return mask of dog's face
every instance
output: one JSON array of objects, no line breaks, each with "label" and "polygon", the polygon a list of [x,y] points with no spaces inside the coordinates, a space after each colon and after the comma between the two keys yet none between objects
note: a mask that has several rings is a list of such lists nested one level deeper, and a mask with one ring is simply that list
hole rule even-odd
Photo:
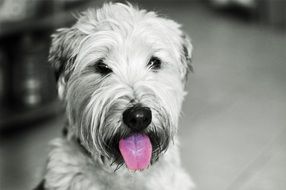
[{"label": "dog's face", "polygon": [[[192,46],[189,41],[181,31],[179,25],[173,21],[158,17],[155,13],[137,9],[130,5],[116,4],[107,4],[97,11],[89,10],[79,17],[78,22],[70,28],[61,29],[54,35],[49,60],[55,69],[58,79],[60,96],[65,102],[72,133],[81,140],[84,147],[94,156],[99,156],[107,158],[120,165],[124,163],[131,169],[143,169],[151,163],[155,162],[166,149],[176,133],[183,98],[185,94],[184,87],[188,71],[188,63],[190,59]],[[136,154],[130,156],[130,150],[137,152],[143,151],[145,155]],[[144,144],[136,150],[134,144]],[[134,161],[136,166],[131,166]]]}]

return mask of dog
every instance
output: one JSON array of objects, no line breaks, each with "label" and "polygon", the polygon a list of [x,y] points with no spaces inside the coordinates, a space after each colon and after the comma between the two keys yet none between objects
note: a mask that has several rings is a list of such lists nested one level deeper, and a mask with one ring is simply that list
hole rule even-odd
[{"label": "dog", "polygon": [[102,8],[96,10],[90,9],[77,16],[77,21],[72,27],[59,29],[52,36],[52,42],[49,54],[49,61],[55,71],[58,83],[59,96],[65,104],[67,120],[64,137],[52,140],[43,180],[37,189],[56,190],[110,190],[114,189],[119,190],[189,190],[194,189],[194,185],[190,177],[181,165],[178,147],[179,143],[177,135],[178,122],[184,97],[186,95],[185,88],[188,74],[191,69],[191,62],[192,45],[187,35],[183,33],[179,24],[172,20],[161,17],[154,12],[148,12],[130,4],[112,3],[105,3]]}]

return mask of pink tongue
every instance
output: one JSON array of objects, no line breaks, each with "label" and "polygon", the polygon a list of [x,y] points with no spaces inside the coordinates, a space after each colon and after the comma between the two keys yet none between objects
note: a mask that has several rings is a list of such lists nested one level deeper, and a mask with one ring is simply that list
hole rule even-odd
[{"label": "pink tongue", "polygon": [[126,138],[119,141],[119,148],[125,162],[125,163],[129,169],[134,170],[141,170],[147,168],[150,163],[152,152],[152,146],[149,138],[147,135],[139,134],[135,134],[131,136]]}]

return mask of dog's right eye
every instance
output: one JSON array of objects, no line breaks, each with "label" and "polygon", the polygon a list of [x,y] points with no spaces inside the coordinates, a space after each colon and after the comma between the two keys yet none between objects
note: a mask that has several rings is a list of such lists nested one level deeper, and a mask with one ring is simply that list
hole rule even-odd
[{"label": "dog's right eye", "polygon": [[104,63],[103,60],[99,60],[95,65],[95,68],[96,72],[97,72],[103,75],[106,75],[112,72],[111,68]]},{"label": "dog's right eye", "polygon": [[161,60],[159,58],[155,57],[151,57],[151,58],[148,63],[148,65],[151,69],[155,70],[155,71],[160,69],[161,67]]}]

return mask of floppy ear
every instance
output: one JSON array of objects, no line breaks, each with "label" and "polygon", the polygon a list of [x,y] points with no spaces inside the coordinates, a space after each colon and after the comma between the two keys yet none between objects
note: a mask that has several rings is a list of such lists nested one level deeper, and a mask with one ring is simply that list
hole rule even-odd
[{"label": "floppy ear", "polygon": [[193,72],[193,68],[191,64],[192,60],[192,54],[193,46],[192,46],[190,38],[185,34],[183,34],[182,37],[182,45],[181,60],[184,65],[184,71],[182,73],[183,76],[181,77],[185,80],[183,81],[186,82],[188,77],[188,75],[190,71]]},{"label": "floppy ear", "polygon": [[56,79],[58,83],[58,89],[59,95],[62,99],[64,93],[65,85],[66,81],[68,80],[73,69],[73,64],[77,54],[78,54],[80,42],[83,36],[78,29],[74,28],[61,28],[63,29],[58,29],[52,36],[52,41],[49,53],[49,62],[52,66],[55,72]]},{"label": "floppy ear", "polygon": [[54,69],[57,81],[59,79],[61,75],[65,74],[69,74],[68,73],[72,67],[72,65],[74,61],[79,50],[79,45],[82,38],[82,35],[78,29],[74,28],[62,28],[55,31],[57,32],[52,35],[52,41],[49,53],[49,61],[52,66]]}]

